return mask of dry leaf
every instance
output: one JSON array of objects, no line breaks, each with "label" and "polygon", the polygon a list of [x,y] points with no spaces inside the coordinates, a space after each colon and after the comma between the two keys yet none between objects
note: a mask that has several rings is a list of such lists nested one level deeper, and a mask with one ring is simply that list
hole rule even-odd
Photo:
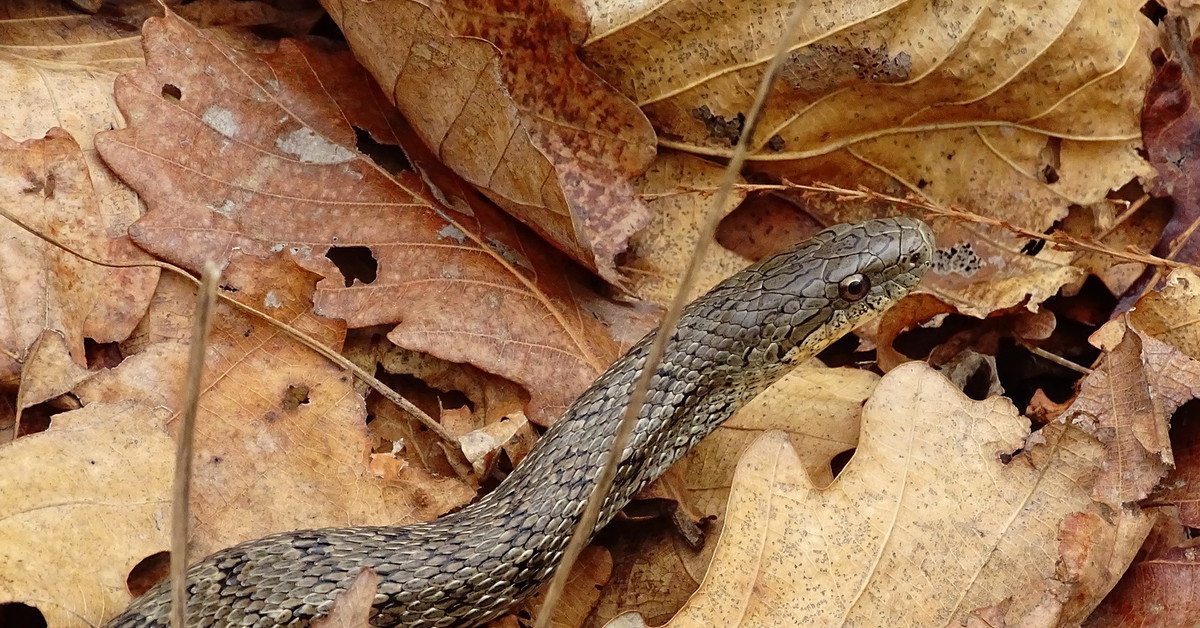
[{"label": "dry leaf", "polygon": [[[333,55],[285,41],[273,55],[259,56],[233,51],[171,16],[147,21],[143,36],[151,66],[122,76],[117,85],[117,98],[130,120],[129,128],[100,136],[96,142],[106,161],[142,195],[150,209],[131,230],[138,243],[160,256],[196,270],[205,259],[227,260],[235,248],[259,257],[286,250],[305,267],[324,276],[315,298],[318,313],[346,319],[351,327],[398,323],[389,336],[397,344],[459,362],[468,362],[524,385],[531,395],[529,418],[547,424],[615,357],[618,349],[580,300],[588,292],[563,260],[495,211],[473,206],[471,216],[439,205],[411,171],[392,176],[355,151],[355,128],[393,130],[402,124],[349,55]],[[372,270],[363,276],[344,273],[334,261],[347,255]]]},{"label": "dry leaf", "polygon": [[[130,598],[125,582],[130,570],[145,557],[169,549],[171,482],[175,446],[164,429],[168,412],[135,400],[95,404],[79,410],[56,415],[49,430],[13,441],[0,449],[0,512],[8,513],[0,521],[0,603],[21,602],[37,607],[49,626],[95,626],[125,606]],[[31,467],[32,461],[41,461],[36,470]]]},{"label": "dry leaf", "polygon": [[1193,359],[1200,359],[1200,277],[1190,268],[1180,268],[1172,272],[1167,278],[1160,292],[1151,292],[1139,299],[1129,317],[1133,325],[1154,337],[1173,346]]},{"label": "dry leaf", "polygon": [[1174,464],[1168,433],[1170,415],[1183,403],[1200,395],[1200,361],[1189,358],[1170,346],[1126,325],[1122,319],[1115,319],[1094,335],[1109,352],[1095,370],[1083,380],[1078,397],[1060,418],[1090,433],[1107,446],[1105,460],[1093,488],[1096,500],[1118,507],[1144,498]]},{"label": "dry leaf", "polygon": [[444,163],[578,260],[598,270],[608,281],[619,282],[614,258],[626,248],[628,238],[650,221],[650,212],[636,197],[629,180],[646,169],[655,155],[654,133],[642,112],[580,62],[575,52],[588,28],[583,14],[572,3],[410,3],[383,5],[329,0],[323,3],[372,74]]},{"label": "dry leaf", "polygon": [[[398,471],[398,477],[378,477],[367,467],[372,441],[365,423],[365,407],[346,372],[265,322],[220,305],[214,315],[196,434],[196,458],[192,494],[192,551],[199,557],[245,540],[284,530],[330,526],[399,524],[433,518],[474,498],[474,489],[457,480],[437,477],[412,464]],[[239,299],[337,348],[343,329],[338,323],[316,316],[308,310],[315,278],[281,256],[267,262],[236,254],[222,278],[222,284]],[[152,344],[117,367],[82,384],[74,391],[84,403],[132,398],[172,409],[171,431],[182,401],[182,379],[188,346],[169,337]],[[193,287],[165,281],[148,316],[152,319],[187,319],[192,316]]]},{"label": "dry leaf", "polygon": [[69,392],[75,386],[93,374],[72,360],[66,340],[60,331],[46,330],[32,346],[21,374],[21,381],[17,399],[18,423],[20,411]]},{"label": "dry leaf", "polygon": [[[1190,535],[1189,529],[1200,529],[1200,422],[1195,406],[1186,406],[1173,417],[1172,447],[1176,466],[1163,480],[1159,488],[1148,501],[1151,504],[1173,504],[1178,510],[1178,529]],[[1186,412],[1185,408],[1192,408],[1192,412]]]},{"label": "dry leaf", "polygon": [[1148,626],[1159,628],[1194,628],[1200,613],[1200,598],[1195,594],[1200,588],[1200,540],[1192,539],[1183,545],[1172,548],[1155,557],[1135,562],[1112,593],[1083,625],[1087,628],[1137,628]]},{"label": "dry leaf", "polygon": [[[756,168],[778,180],[826,182],[852,188],[862,185],[891,194],[915,193],[943,205],[954,204],[1040,231],[1066,215],[1068,206],[1101,203],[1109,190],[1153,171],[1136,153],[1141,141],[1137,113],[1150,71],[1149,52],[1153,43],[1139,0],[1077,0],[1061,3],[872,0],[852,3],[814,2],[807,9],[800,34],[767,101],[753,144]],[[773,34],[782,32],[792,4],[704,2],[699,10],[691,4],[587,4],[592,28],[582,54],[603,77],[640,105],[655,125],[664,146],[696,154],[729,156],[762,73],[776,44]],[[975,255],[968,276],[940,277],[932,289],[945,301],[976,317],[1028,299],[1032,307],[1078,276],[1062,252],[1048,250],[1033,258],[1019,253],[1026,242],[999,230],[938,224],[939,246],[973,245]],[[879,210],[840,202],[809,199],[802,204],[825,224],[860,219]]]},{"label": "dry leaf", "polygon": [[[0,223],[0,377],[0,381],[14,382],[32,345],[47,329],[63,333],[75,363],[85,367],[84,338],[103,342],[119,341],[127,337],[144,311],[158,277],[157,268],[111,268],[92,264],[37,238],[6,219]],[[100,204],[78,144],[61,129],[54,129],[43,139],[17,143],[0,135],[0,205],[36,231],[97,259],[123,261],[145,260],[125,237],[110,238],[125,226],[120,216],[108,215]]]},{"label": "dry leaf", "polygon": [[374,570],[365,566],[354,579],[346,590],[336,595],[334,603],[325,617],[312,621],[312,628],[369,628],[369,621],[379,579]]},{"label": "dry leaf", "polygon": [[[691,260],[700,230],[713,202],[710,194],[699,190],[716,189],[724,169],[705,161],[679,152],[665,151],[635,183],[640,193],[650,196],[664,195],[648,202],[653,214],[652,222],[632,237],[629,245],[628,262],[619,269],[630,278],[631,290],[638,298],[665,305],[672,299]],[[694,298],[748,265],[748,261],[737,254],[719,246],[712,246],[702,263],[700,272],[689,296]],[[724,215],[733,210],[745,195],[735,193],[721,210]],[[698,191],[682,192],[688,188]]]},{"label": "dry leaf", "polygon": [[1200,221],[1200,189],[1195,184],[1200,163],[1194,162],[1191,155],[1196,134],[1200,132],[1200,114],[1194,101],[1200,85],[1196,85],[1194,66],[1200,58],[1200,43],[1193,42],[1186,50],[1169,50],[1172,55],[1186,54],[1188,59],[1173,58],[1158,69],[1145,96],[1145,107],[1142,113],[1142,124],[1147,153],[1151,162],[1160,175],[1151,191],[1158,196],[1171,196],[1175,211],[1153,250],[1155,254],[1190,263],[1200,262],[1200,239],[1194,238],[1194,232]]},{"label": "dry leaf", "polygon": [[621,540],[624,551],[618,552],[612,581],[605,589],[592,625],[597,625],[625,610],[638,610],[653,624],[665,622],[679,609],[703,578],[726,519],[724,515],[736,464],[751,443],[766,430],[786,430],[795,450],[802,453],[801,465],[812,483],[825,486],[833,478],[829,463],[834,456],[857,446],[860,408],[873,391],[879,377],[866,371],[850,369],[830,369],[816,364],[799,367],[762,393],[717,430],[698,444],[660,482],[675,482],[675,493],[682,496],[681,506],[698,517],[711,519],[704,525],[705,546],[697,552],[670,530],[639,530],[640,534]]},{"label": "dry leaf", "polygon": [[901,365],[883,378],[864,410],[863,435],[854,458],[828,490],[813,489],[786,437],[778,433],[765,434],[747,453],[740,464],[727,514],[729,519],[704,583],[669,626],[872,625],[902,621],[915,625],[943,625],[965,620],[971,612],[1011,599],[1006,615],[1009,624],[1049,611],[1061,623],[1077,622],[1086,616],[1132,558],[1150,526],[1149,518],[1134,512],[1111,510],[1089,498],[1095,465],[1103,453],[1100,445],[1078,430],[1061,426],[1040,431],[1037,442],[1025,442],[1029,427],[1006,400],[971,401],[922,364]]}]

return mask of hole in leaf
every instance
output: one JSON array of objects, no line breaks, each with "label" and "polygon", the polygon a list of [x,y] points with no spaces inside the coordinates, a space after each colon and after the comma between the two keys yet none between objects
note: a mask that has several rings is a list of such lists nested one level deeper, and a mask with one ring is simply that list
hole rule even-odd
[{"label": "hole in leaf", "polygon": [[[868,352],[859,351],[860,341],[858,337],[852,334],[847,334],[830,345],[819,353],[819,359],[825,364],[832,368],[855,365],[864,360],[873,362],[874,352]],[[867,353],[871,355],[863,355]]]},{"label": "hole in leaf", "polygon": [[310,403],[309,396],[310,390],[308,386],[302,385],[289,385],[285,393],[282,405],[285,410],[291,411],[296,409],[300,406]]},{"label": "hole in leaf", "polygon": [[309,31],[309,34],[321,38],[327,39],[333,42],[345,42],[345,38],[336,22],[331,18],[329,14],[323,11],[321,16],[312,26]]},{"label": "hole in leaf", "polygon": [[140,596],[160,581],[165,579],[169,575],[170,553],[165,550],[151,555],[145,558],[132,568],[127,579],[127,588],[134,597]]},{"label": "hole in leaf", "polygon": [[378,262],[368,247],[362,246],[330,247],[325,256],[335,264],[343,276],[345,287],[351,287],[356,279],[367,286],[376,280],[378,271]]},{"label": "hole in leaf", "polygon": [[410,172],[414,170],[413,166],[404,151],[399,146],[381,144],[373,139],[368,132],[355,127],[356,139],[356,147],[358,151],[368,156],[373,161],[390,173],[395,174],[403,172]]},{"label": "hole in leaf", "polygon": [[42,613],[35,607],[17,602],[0,604],[0,626],[27,628],[47,628],[47,623]]},{"label": "hole in leaf", "polygon": [[1142,6],[1141,11],[1143,14],[1156,24],[1159,24],[1168,13],[1166,8],[1161,3],[1154,0],[1150,0]]},{"label": "hole in leaf", "polygon": [[171,84],[164,84],[161,89],[161,94],[164,99],[179,103],[182,99],[182,93],[180,88]]}]

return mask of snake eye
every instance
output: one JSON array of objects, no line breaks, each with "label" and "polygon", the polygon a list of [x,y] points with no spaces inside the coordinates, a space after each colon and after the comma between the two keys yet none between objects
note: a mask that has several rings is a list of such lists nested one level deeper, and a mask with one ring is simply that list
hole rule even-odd
[{"label": "snake eye", "polygon": [[866,296],[871,286],[869,278],[859,272],[844,278],[838,283],[839,295],[844,299],[851,302],[859,300]]}]

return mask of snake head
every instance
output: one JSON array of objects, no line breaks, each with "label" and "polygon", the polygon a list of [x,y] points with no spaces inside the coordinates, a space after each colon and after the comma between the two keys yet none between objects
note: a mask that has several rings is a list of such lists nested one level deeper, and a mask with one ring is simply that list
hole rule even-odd
[{"label": "snake head", "polygon": [[930,266],[934,250],[933,235],[926,223],[906,216],[834,226],[784,251],[764,259],[714,288],[685,315],[685,322],[705,337],[695,339],[700,345],[715,348],[713,360],[742,371],[763,372],[765,380],[777,376],[772,366],[787,367],[808,359],[846,333],[891,306],[915,287]]}]

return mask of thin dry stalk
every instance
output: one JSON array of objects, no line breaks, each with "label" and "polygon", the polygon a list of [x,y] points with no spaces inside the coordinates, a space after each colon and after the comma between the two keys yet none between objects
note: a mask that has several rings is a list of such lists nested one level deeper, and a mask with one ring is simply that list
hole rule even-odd
[{"label": "thin dry stalk", "polygon": [[754,190],[799,190],[812,193],[837,195],[838,200],[877,200],[923,211],[928,214],[946,217],[965,222],[970,222],[997,227],[1034,240],[1044,240],[1062,248],[1090,252],[1128,261],[1141,263],[1156,267],[1199,269],[1194,265],[1156,256],[1132,247],[1125,250],[1114,249],[1087,239],[1078,238],[1061,231],[1044,233],[1024,228],[999,219],[983,216],[954,206],[941,207],[925,199],[915,197],[903,198],[880,193],[866,188],[853,190],[825,184],[804,185],[787,182],[781,185],[753,185]]},{"label": "thin dry stalk", "polygon": [[190,488],[194,450],[195,426],[209,333],[211,328],[212,313],[215,307],[220,270],[211,259],[205,263],[200,283],[184,387],[184,399],[179,427],[173,493],[170,574],[172,591],[171,620],[173,628],[186,628],[186,572],[188,565],[188,545]]},{"label": "thin dry stalk", "polygon": [[678,323],[682,311],[698,275],[700,264],[714,238],[723,208],[745,161],[761,109],[799,31],[808,6],[808,2],[796,2],[757,90],[754,102],[747,114],[741,134],[701,228],[688,266],[655,336],[637,380],[598,478],[555,572],[535,623],[535,628],[548,628],[556,605],[568,581],[571,569],[591,537],[605,498],[611,490],[618,466],[648,392],[651,379],[665,352],[666,343]]}]

